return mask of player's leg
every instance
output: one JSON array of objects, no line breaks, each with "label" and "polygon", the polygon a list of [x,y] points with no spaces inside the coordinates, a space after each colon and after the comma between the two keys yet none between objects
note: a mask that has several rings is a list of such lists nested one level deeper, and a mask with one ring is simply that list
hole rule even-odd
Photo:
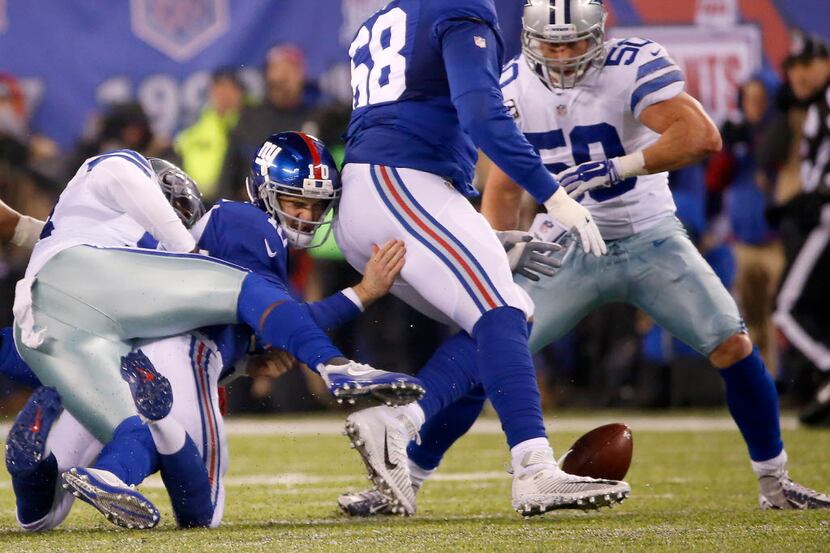
[{"label": "player's leg", "polygon": [[17,502],[16,517],[21,527],[27,531],[42,531],[55,528],[66,518],[74,497],[59,485],[59,474],[71,466],[88,463],[97,455],[102,445],[66,411],[61,409],[58,394],[48,387],[36,390],[10,429],[6,450],[6,460]]},{"label": "player's leg", "polygon": [[144,345],[142,349],[161,374],[170,381],[173,399],[172,408],[168,416],[147,421],[160,454],[160,471],[172,503],[177,522],[180,527],[215,527],[220,523],[223,510],[224,492],[221,479],[227,468],[227,452],[217,390],[215,384],[221,371],[221,358],[213,343],[196,335],[184,335]]},{"label": "player's leg", "polygon": [[[264,278],[205,256],[151,252],[139,250],[77,246],[60,252],[45,265],[31,286],[31,308],[16,309],[20,332],[16,335],[18,350],[42,381],[57,388],[67,403],[67,407],[102,440],[109,441],[108,435],[125,417],[118,417],[132,410],[125,385],[118,374],[119,360],[127,351],[120,351],[107,362],[99,355],[97,366],[110,366],[102,371],[63,359],[62,350],[77,349],[76,344],[64,344],[61,327],[83,329],[88,333],[116,343],[135,338],[149,338],[172,335],[206,326],[244,321],[255,330],[263,343],[285,348],[314,367],[331,359],[343,356],[286,291]],[[87,400],[86,412],[73,407],[72,396],[81,393]],[[388,372],[385,385],[390,391],[397,382]],[[82,361],[88,354],[76,352],[75,357]],[[129,275],[129,287],[124,287],[124,275]],[[109,412],[102,411],[103,405],[112,407]],[[115,398],[109,390],[119,390]],[[19,286],[18,293],[29,292]]]},{"label": "player's leg", "polygon": [[[420,442],[411,441],[408,448],[410,477],[416,493],[423,481],[433,473],[445,453],[473,424],[486,398],[480,388],[474,388],[465,395],[465,382],[471,387],[478,381],[475,359],[475,342],[465,333],[460,333],[445,342],[418,374],[430,393],[416,404],[424,410],[426,422],[420,431]],[[587,255],[579,249],[568,252],[569,258],[554,278],[543,278],[537,283],[520,276],[515,279],[530,296],[536,306],[530,340],[531,351],[535,351],[563,335],[588,313],[602,303],[620,298],[621,292],[619,284],[622,280],[621,265]],[[389,498],[377,489],[345,494],[338,500],[342,510],[354,516],[368,516],[376,514],[393,514],[393,507]],[[406,412],[414,408],[414,404],[401,409]]]},{"label": "player's leg", "polygon": [[[532,492],[533,483],[546,478],[533,478],[541,470],[552,472],[556,467],[544,428],[539,393],[527,343],[527,319],[533,309],[525,294],[513,282],[504,250],[489,225],[466,200],[439,177],[417,171],[376,166],[349,165],[344,173],[344,194],[335,231],[346,258],[354,265],[365,257],[374,243],[394,238],[403,240],[407,247],[407,262],[401,277],[419,296],[469,333],[476,341],[476,357],[481,381],[501,420],[514,461],[514,505],[530,515],[556,506],[561,498],[552,499],[552,494]],[[389,485],[405,491],[409,478],[395,477]],[[354,443],[365,442],[365,438],[350,431]],[[398,462],[396,474],[405,472],[404,462]],[[413,495],[400,500],[414,503]],[[391,448],[404,457],[395,443]],[[383,468],[378,465],[374,470],[383,474]],[[417,428],[423,421],[411,420]],[[366,419],[368,414],[349,417]],[[372,220],[373,225],[364,225],[367,218]],[[585,482],[586,492],[593,484]]]},{"label": "player's leg", "polygon": [[[482,387],[478,386],[469,393],[453,403],[426,421],[420,432],[420,440],[411,441],[407,449],[409,473],[413,494],[417,494],[423,484],[435,471],[449,448],[470,429],[480,414],[486,400],[486,395]],[[375,487],[358,492],[348,492],[338,497],[338,504],[343,512],[351,516],[393,515],[397,513],[397,506],[392,498]]]},{"label": "player's leg", "polygon": [[[629,240],[631,260],[629,281],[631,285],[629,301],[653,317],[657,323],[707,357],[718,370],[725,384],[727,405],[748,447],[753,469],[758,475],[762,493],[762,506],[765,498],[775,507],[784,507],[792,503],[784,499],[788,488],[795,485],[786,476],[786,454],[781,436],[778,395],[773,381],[757,349],[753,348],[735,301],[686,235],[679,221],[671,218]],[[830,498],[824,497],[804,498],[803,507],[830,507]],[[800,493],[806,489],[798,486]]]}]

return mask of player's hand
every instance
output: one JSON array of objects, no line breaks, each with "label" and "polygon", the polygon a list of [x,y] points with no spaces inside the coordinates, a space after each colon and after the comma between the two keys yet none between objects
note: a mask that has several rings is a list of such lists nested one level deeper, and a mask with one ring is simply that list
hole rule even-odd
[{"label": "player's hand", "polygon": [[596,256],[601,256],[607,252],[607,248],[595,223],[589,211],[569,196],[561,185],[556,191],[544,204],[550,216],[562,226],[575,234],[580,240],[585,253],[591,252]]},{"label": "player's hand", "polygon": [[390,240],[381,247],[374,245],[372,247],[373,252],[364,270],[364,276],[360,283],[352,287],[365,307],[388,293],[404,266],[406,249],[403,240]]},{"label": "player's hand", "polygon": [[295,359],[289,352],[282,350],[272,349],[261,354],[251,355],[246,368],[248,376],[255,378],[265,378],[274,379],[281,376],[295,366]]},{"label": "player's hand", "polygon": [[552,277],[561,265],[560,261],[549,254],[563,249],[561,245],[550,242],[533,240],[533,235],[527,232],[515,230],[509,231],[497,231],[496,233],[507,254],[512,273],[520,274],[533,281],[539,281],[540,275]]},{"label": "player's hand", "polygon": [[613,159],[600,161],[589,161],[567,169],[556,175],[557,180],[571,198],[578,199],[587,192],[599,188],[605,188],[615,185],[622,181]]}]

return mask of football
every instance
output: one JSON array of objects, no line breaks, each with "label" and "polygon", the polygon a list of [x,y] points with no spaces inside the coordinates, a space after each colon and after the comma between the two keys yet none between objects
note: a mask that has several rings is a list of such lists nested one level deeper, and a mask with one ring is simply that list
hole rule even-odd
[{"label": "football", "polygon": [[576,475],[615,480],[623,480],[630,466],[633,452],[633,439],[631,430],[627,425],[620,423],[613,423],[598,427],[581,436],[571,447],[560,462],[560,466],[565,472]]}]

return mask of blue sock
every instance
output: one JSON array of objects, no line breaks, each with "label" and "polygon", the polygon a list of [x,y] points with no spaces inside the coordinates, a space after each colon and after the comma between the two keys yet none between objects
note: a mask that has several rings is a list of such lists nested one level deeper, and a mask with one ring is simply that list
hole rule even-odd
[{"label": "blue sock", "polygon": [[419,403],[424,412],[427,421],[435,415],[469,393],[472,389],[480,383],[476,357],[476,344],[472,337],[465,332],[459,332],[445,340],[428,361],[417,374],[418,378],[423,382],[427,393]]},{"label": "blue sock", "polygon": [[410,442],[407,452],[410,459],[421,468],[428,470],[437,468],[446,452],[455,442],[469,430],[480,414],[486,400],[486,396],[482,387],[478,386],[465,396],[427,420],[420,430],[421,443]]},{"label": "blue sock", "polygon": [[116,429],[110,442],[105,445],[92,468],[106,470],[114,474],[128,485],[138,485],[148,476],[158,470],[158,454],[150,431],[137,415],[124,420]]},{"label": "blue sock", "polygon": [[0,330],[0,373],[17,383],[35,389],[42,385],[37,377],[20,356],[14,344],[13,331],[13,327],[7,327]]},{"label": "blue sock", "polygon": [[484,388],[500,419],[510,448],[529,439],[546,437],[541,407],[541,401],[534,368],[528,347],[528,326],[524,313],[518,309],[510,307],[502,307],[486,312],[475,325],[473,333],[477,346],[477,363]]},{"label": "blue sock", "polygon": [[12,475],[12,484],[16,499],[17,515],[20,522],[24,524],[31,524],[44,518],[52,508],[58,476],[58,465],[54,455],[50,454],[47,458],[41,461],[34,470],[24,476],[18,475]]},{"label": "blue sock", "polygon": [[718,371],[726,384],[726,397],[729,410],[741,432],[748,447],[751,459],[755,461],[763,461],[776,457],[783,449],[779,417],[779,399],[774,383],[756,347],[749,356],[728,368]]},{"label": "blue sock", "polygon": [[333,345],[327,335],[315,323],[310,312],[294,300],[286,290],[268,279],[251,272],[243,282],[238,301],[237,317],[253,329],[264,346],[288,351],[315,372],[318,366],[336,357],[344,357],[343,353]]},{"label": "blue sock", "polygon": [[186,436],[184,445],[178,452],[168,455],[159,455],[159,460],[161,476],[169,495],[178,525],[183,528],[208,527],[213,519],[214,506],[211,497],[212,488],[204,462],[190,436]]}]

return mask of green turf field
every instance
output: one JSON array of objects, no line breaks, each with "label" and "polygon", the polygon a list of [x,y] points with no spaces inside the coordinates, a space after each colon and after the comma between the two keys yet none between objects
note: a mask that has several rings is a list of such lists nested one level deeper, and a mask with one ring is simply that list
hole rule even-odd
[{"label": "green turf field", "polygon": [[[524,520],[510,509],[510,478],[503,470],[507,450],[493,423],[463,439],[447,457],[438,478],[427,483],[420,496],[417,517],[349,520],[337,510],[335,500],[343,490],[363,488],[362,463],[339,434],[334,419],[313,419],[310,425],[289,419],[267,420],[230,426],[231,467],[227,479],[227,501],[222,529],[206,531],[176,531],[166,498],[156,479],[142,489],[163,510],[161,526],[151,531],[126,531],[111,525],[92,508],[78,503],[61,529],[47,534],[23,535],[14,522],[12,493],[5,470],[0,478],[0,550],[22,553],[32,551],[322,551],[598,551],[602,550],[721,551],[830,551],[830,511],[796,512],[761,512],[757,507],[756,485],[741,440],[722,415],[700,417],[604,415],[591,419],[552,418],[553,425],[565,429],[552,435],[559,454],[584,430],[615,419],[632,424],[635,442],[634,463],[627,479],[632,486],[632,497],[621,506],[596,512],[559,512]],[[790,422],[785,434],[792,476],[799,482],[830,491],[830,431],[798,429]],[[672,426],[688,430],[671,431]]]}]

